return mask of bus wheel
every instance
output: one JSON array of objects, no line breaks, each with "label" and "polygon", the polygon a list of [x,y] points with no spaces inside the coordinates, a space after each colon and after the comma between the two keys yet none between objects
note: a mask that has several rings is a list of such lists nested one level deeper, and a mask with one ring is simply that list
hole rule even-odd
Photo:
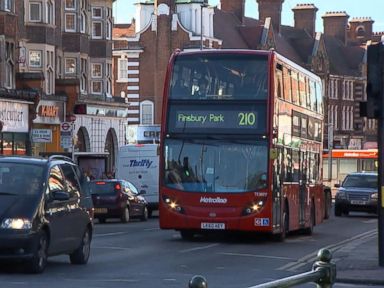
[{"label": "bus wheel", "polygon": [[283,242],[285,239],[289,230],[289,215],[287,211],[287,209],[285,209],[283,213],[282,229],[279,233],[275,235],[275,240],[279,242]]},{"label": "bus wheel", "polygon": [[304,234],[308,235],[312,235],[315,224],[315,209],[313,204],[311,205],[311,209],[310,220],[309,227],[303,229]]},{"label": "bus wheel", "polygon": [[183,240],[193,240],[194,238],[194,233],[190,230],[180,230],[180,234]]}]

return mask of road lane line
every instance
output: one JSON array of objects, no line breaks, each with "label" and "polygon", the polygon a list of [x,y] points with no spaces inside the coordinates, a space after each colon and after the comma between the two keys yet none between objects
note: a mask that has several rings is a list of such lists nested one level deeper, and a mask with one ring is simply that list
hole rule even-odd
[{"label": "road lane line", "polygon": [[112,233],[98,234],[94,234],[93,237],[101,237],[112,236],[126,234],[129,232],[114,232]]},{"label": "road lane line", "polygon": [[220,252],[222,253],[217,253],[221,255],[236,256],[247,257],[264,258],[272,259],[289,260],[296,260],[293,258],[277,256],[267,255],[249,254],[238,253],[224,252]]},{"label": "road lane line", "polygon": [[[293,262],[288,263],[276,269],[277,270],[291,271],[294,272],[299,268],[306,264],[313,263],[317,260],[317,255],[318,251],[317,251],[306,255],[300,258]],[[318,249],[327,249],[331,251],[333,253],[338,250],[342,248],[347,244],[357,240],[365,239],[373,237],[377,234],[377,229],[373,229],[373,230],[368,231],[354,236],[354,237],[344,240],[334,244],[329,245],[325,247]]]},{"label": "road lane line", "polygon": [[186,253],[195,251],[202,250],[214,247],[219,245],[219,243],[217,243],[213,244],[204,246],[197,247],[183,250],[180,250],[179,253]]},{"label": "road lane line", "polygon": [[92,246],[92,249],[105,249],[120,250],[132,250],[133,248],[118,247],[114,246]]}]

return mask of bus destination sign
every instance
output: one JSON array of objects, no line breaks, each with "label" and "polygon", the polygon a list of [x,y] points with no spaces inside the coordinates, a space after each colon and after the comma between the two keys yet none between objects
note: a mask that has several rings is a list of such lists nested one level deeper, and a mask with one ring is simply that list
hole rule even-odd
[{"label": "bus destination sign", "polygon": [[169,132],[180,133],[186,132],[195,133],[206,133],[206,130],[213,130],[209,133],[219,134],[228,132],[237,134],[262,133],[266,131],[266,105],[241,105],[236,107],[229,105],[212,105],[207,106],[189,105],[177,105],[170,107],[169,128]]}]

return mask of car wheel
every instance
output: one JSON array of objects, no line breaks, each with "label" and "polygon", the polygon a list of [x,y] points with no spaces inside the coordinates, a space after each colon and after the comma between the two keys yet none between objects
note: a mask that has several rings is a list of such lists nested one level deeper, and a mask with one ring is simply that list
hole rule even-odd
[{"label": "car wheel", "polygon": [[149,212],[148,213],[148,208],[145,206],[143,210],[143,214],[140,219],[142,220],[140,221],[146,221],[148,220],[148,216]]},{"label": "car wheel", "polygon": [[129,222],[130,218],[130,212],[128,207],[124,207],[126,208],[123,211],[123,213],[121,217],[121,221],[124,223],[125,223]]},{"label": "car wheel", "polygon": [[91,235],[90,229],[87,226],[86,230],[83,235],[80,246],[71,254],[70,255],[70,260],[71,264],[78,264],[82,265],[87,263],[90,255]]},{"label": "car wheel", "polygon": [[334,212],[336,217],[338,217],[342,216],[342,212],[340,207],[337,205],[335,205],[335,209]]},{"label": "car wheel", "polygon": [[39,236],[37,247],[33,253],[33,257],[32,258],[27,265],[27,268],[28,272],[36,274],[41,273],[43,272],[45,268],[47,263],[47,259],[48,255],[47,256],[48,244],[48,239],[47,235],[45,231],[42,231]]}]

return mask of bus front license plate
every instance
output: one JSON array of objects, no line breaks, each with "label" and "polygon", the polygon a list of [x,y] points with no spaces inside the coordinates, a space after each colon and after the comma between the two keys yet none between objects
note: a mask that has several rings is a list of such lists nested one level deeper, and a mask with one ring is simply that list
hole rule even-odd
[{"label": "bus front license plate", "polygon": [[225,230],[225,223],[210,223],[202,222],[201,225],[201,229],[206,229],[221,230]]}]

